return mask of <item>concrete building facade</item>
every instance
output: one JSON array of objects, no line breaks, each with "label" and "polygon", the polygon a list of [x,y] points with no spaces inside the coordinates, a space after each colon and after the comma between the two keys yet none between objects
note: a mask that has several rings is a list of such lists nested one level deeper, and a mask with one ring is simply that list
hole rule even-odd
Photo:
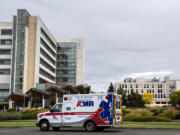
[{"label": "concrete building facade", "polygon": [[119,82],[115,83],[115,87],[117,91],[120,88],[122,88],[125,92],[127,95],[131,93],[131,89],[132,90],[136,93],[143,95],[143,93],[152,93],[154,98],[154,100],[152,104],[150,105],[155,106],[167,106],[171,103],[169,103],[171,93],[170,80],[169,76],[166,76],[164,80],[165,81],[160,81],[159,79],[155,78],[151,79],[137,78],[136,79],[128,78],[124,79],[124,82]]}]

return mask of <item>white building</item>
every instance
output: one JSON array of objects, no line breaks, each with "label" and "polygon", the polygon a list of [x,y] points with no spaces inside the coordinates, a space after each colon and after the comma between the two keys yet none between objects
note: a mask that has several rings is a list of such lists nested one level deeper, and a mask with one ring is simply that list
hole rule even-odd
[{"label": "white building", "polygon": [[127,95],[131,93],[131,90],[135,91],[134,92],[142,95],[144,93],[152,93],[154,98],[154,100],[152,104],[150,105],[155,106],[166,106],[170,104],[169,102],[170,98],[169,98],[171,94],[170,81],[170,79],[167,75],[164,80],[164,81],[161,82],[159,79],[155,78],[151,79],[137,78],[136,79],[128,78],[124,79],[124,82],[116,82],[115,85],[116,90],[119,90],[117,89],[121,88],[125,91]]},{"label": "white building", "polygon": [[10,80],[11,59],[12,42],[12,23],[10,22],[0,22],[0,100],[2,103],[9,94]]}]

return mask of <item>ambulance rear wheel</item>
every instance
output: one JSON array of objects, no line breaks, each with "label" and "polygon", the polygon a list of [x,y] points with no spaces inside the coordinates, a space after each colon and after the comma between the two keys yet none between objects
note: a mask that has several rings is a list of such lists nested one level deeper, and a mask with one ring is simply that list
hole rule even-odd
[{"label": "ambulance rear wheel", "polygon": [[57,131],[61,128],[59,127],[53,127],[51,128],[55,131]]},{"label": "ambulance rear wheel", "polygon": [[89,132],[95,131],[96,129],[96,124],[92,121],[88,121],[85,125],[85,130]]},{"label": "ambulance rear wheel", "polygon": [[50,127],[49,122],[46,120],[44,120],[40,122],[40,130],[43,131],[48,131]]}]

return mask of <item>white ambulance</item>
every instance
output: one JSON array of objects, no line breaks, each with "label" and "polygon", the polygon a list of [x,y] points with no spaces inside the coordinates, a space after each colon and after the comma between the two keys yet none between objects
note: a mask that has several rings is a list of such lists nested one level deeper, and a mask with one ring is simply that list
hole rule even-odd
[{"label": "white ambulance", "polygon": [[64,95],[63,98],[63,102],[61,103],[56,104],[47,112],[38,114],[37,117],[36,125],[41,128],[39,129],[42,131],[48,131],[51,126],[53,130],[58,130],[62,127],[65,127],[80,126],[84,127],[86,131],[93,131],[100,130],[114,126],[120,126],[122,118],[121,103],[121,96],[113,93],[108,93],[106,94],[84,94]]}]

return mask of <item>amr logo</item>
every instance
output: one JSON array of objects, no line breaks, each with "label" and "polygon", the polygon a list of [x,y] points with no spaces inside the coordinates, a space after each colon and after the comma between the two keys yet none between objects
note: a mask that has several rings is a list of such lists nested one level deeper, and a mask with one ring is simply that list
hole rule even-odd
[{"label": "amr logo", "polygon": [[87,107],[94,106],[94,102],[92,101],[78,101],[76,108],[77,107]]}]

